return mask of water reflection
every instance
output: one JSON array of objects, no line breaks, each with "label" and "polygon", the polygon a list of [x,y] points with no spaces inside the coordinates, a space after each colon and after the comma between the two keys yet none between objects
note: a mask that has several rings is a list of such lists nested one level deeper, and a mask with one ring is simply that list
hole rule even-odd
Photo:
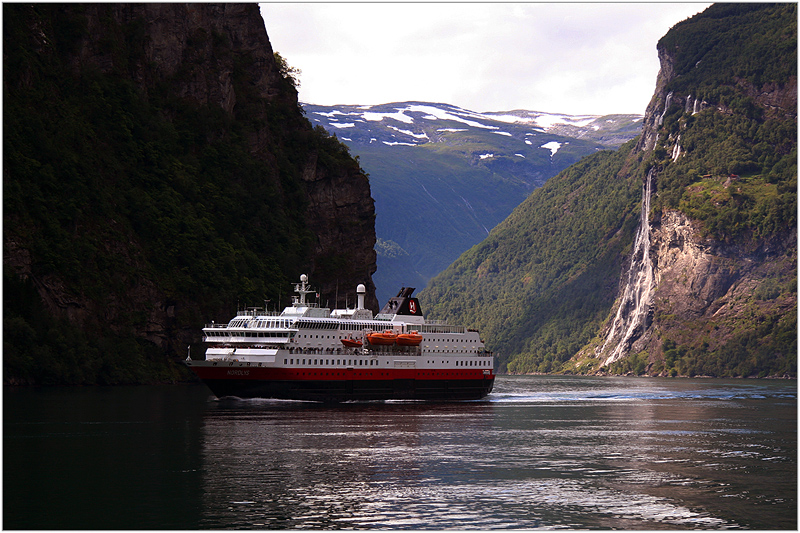
[{"label": "water reflection", "polygon": [[794,382],[500,376],[488,401],[444,404],[397,403],[349,404],[333,407],[294,402],[216,401],[203,386],[23,389],[4,388],[3,526],[7,529],[196,529],[200,528],[315,529],[570,529],[797,529],[797,390]]},{"label": "water reflection", "polygon": [[[200,527],[445,529],[540,528],[712,529],[745,527],[796,528],[796,389],[702,383],[648,380],[537,378],[499,380],[489,402],[446,404],[361,404],[330,407],[288,402],[249,401],[215,404],[207,413],[203,428],[204,515]],[[758,409],[770,405],[769,417]],[[761,488],[754,498],[753,484]]]},{"label": "water reflection", "polygon": [[[210,513],[203,525],[210,527],[228,526],[237,513],[245,512],[252,522],[237,524],[246,527],[332,528],[355,517],[375,516],[376,505],[385,506],[394,499],[400,508],[411,504],[385,490],[400,484],[415,490],[448,469],[449,458],[441,452],[433,465],[418,451],[428,449],[431,443],[446,444],[451,436],[462,430],[465,414],[471,421],[474,431],[484,431],[486,408],[476,404],[408,404],[346,405],[331,407],[294,403],[247,401],[236,406],[222,405],[208,412],[204,427],[205,508],[223,511]],[[390,511],[382,520],[395,523]]]}]

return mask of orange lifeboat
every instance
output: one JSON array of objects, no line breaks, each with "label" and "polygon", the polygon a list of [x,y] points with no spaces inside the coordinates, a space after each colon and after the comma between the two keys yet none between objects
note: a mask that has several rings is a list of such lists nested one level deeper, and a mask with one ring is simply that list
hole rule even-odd
[{"label": "orange lifeboat", "polygon": [[362,342],[359,340],[351,338],[343,338],[342,340],[341,338],[341,343],[346,347],[354,348],[358,348],[362,347]]},{"label": "orange lifeboat", "polygon": [[417,332],[410,332],[406,333],[397,335],[397,344],[403,346],[419,346],[422,340],[422,335]]},{"label": "orange lifeboat", "polygon": [[397,334],[391,330],[385,330],[383,333],[375,332],[368,334],[367,337],[370,343],[374,345],[390,345],[394,344],[397,338]]}]

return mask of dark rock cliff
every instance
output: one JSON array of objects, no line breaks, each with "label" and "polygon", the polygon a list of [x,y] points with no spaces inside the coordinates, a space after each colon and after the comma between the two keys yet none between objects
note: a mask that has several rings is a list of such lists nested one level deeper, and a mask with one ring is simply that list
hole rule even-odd
[{"label": "dark rock cliff", "polygon": [[[795,376],[797,301],[796,151],[797,89],[796,64],[796,6],[716,5],[702,14],[678,25],[658,43],[661,66],[653,96],[645,114],[643,132],[635,151],[653,173],[652,209],[648,226],[647,250],[633,250],[649,254],[650,261],[620,282],[620,296],[632,282],[649,286],[626,292],[641,294],[642,302],[623,302],[623,310],[609,318],[602,338],[578,356],[579,361],[592,352],[604,367],[619,372],[634,371],[624,360],[634,355],[642,361],[638,371],[664,375],[764,375],[777,371]],[[638,318],[629,308],[643,310]]]},{"label": "dark rock cliff", "polygon": [[[165,353],[174,361],[185,355],[186,345],[199,342],[203,322],[228,319],[237,305],[286,305],[293,281],[302,273],[308,274],[323,303],[342,304],[360,282],[367,286],[367,306],[378,309],[372,275],[376,269],[374,211],[368,179],[344,145],[311,126],[302,114],[293,81],[279,70],[257,4],[4,4],[4,127],[7,141],[4,165],[4,278],[8,296],[4,297],[7,357],[4,361],[6,383],[121,383],[173,379],[178,370],[148,373],[148,368],[162,368]],[[90,363],[78,353],[69,360],[82,371],[52,370],[61,352],[52,339],[59,328],[76,330],[73,351],[82,347],[97,356]],[[32,321],[40,310],[52,318],[52,325],[39,331]],[[112,365],[102,359],[111,351],[118,360]],[[28,346],[50,346],[33,354]]]}]

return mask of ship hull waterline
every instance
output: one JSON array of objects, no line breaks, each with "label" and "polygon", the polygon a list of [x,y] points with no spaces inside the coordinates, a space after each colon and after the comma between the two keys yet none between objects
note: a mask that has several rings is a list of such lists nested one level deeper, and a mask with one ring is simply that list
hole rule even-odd
[{"label": "ship hull waterline", "polygon": [[247,367],[211,366],[195,361],[190,367],[217,398],[234,397],[245,399],[254,398],[309,401],[330,403],[366,401],[404,400],[437,401],[463,401],[483,399],[493,390],[494,374],[480,371],[437,372],[409,370],[377,372],[345,369],[306,371],[302,377],[296,372],[279,371],[272,369]]}]

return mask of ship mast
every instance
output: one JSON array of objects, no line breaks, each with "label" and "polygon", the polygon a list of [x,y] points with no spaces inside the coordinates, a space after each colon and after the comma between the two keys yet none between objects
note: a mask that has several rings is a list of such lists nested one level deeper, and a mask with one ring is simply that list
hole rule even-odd
[{"label": "ship mast", "polygon": [[294,300],[294,304],[301,306],[307,305],[306,300],[306,295],[315,292],[309,289],[308,280],[308,275],[302,274],[300,278],[300,283],[295,285],[295,290],[299,295],[299,302],[297,296],[293,297],[295,301]]}]

